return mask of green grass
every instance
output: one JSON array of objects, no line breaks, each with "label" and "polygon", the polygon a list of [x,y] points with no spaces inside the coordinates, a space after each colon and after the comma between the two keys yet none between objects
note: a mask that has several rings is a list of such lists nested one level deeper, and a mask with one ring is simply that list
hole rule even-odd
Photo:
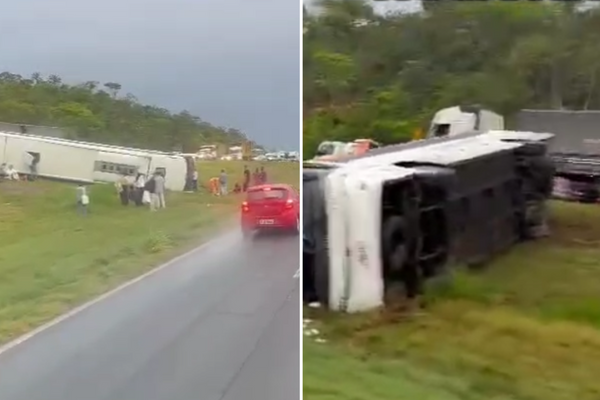
[{"label": "green grass", "polygon": [[600,400],[600,381],[597,376],[600,364],[600,207],[555,202],[552,208],[553,235],[550,239],[520,245],[479,272],[460,271],[428,288],[424,315],[409,316],[398,311],[388,310],[359,315],[341,316],[311,310],[307,313],[316,319],[315,326],[328,341],[322,344],[308,338],[304,343],[304,398],[308,400],[401,400],[405,399],[466,400]]},{"label": "green grass", "polygon": [[[90,188],[90,215],[86,218],[79,217],[74,210],[75,185],[43,181],[33,182],[0,182],[0,342],[6,341],[64,312],[78,304],[148,270],[152,267],[187,249],[197,245],[234,221],[241,199],[239,195],[231,195],[224,198],[213,197],[206,193],[167,193],[167,209],[152,214],[147,208],[122,207],[117,198],[113,185],[96,184]],[[241,177],[244,164],[254,168],[256,163],[230,162],[204,162],[199,164],[200,180],[206,181],[224,168],[229,172],[232,184],[236,176]],[[299,181],[299,165],[295,163],[266,163],[271,181],[291,183],[297,185]]]}]

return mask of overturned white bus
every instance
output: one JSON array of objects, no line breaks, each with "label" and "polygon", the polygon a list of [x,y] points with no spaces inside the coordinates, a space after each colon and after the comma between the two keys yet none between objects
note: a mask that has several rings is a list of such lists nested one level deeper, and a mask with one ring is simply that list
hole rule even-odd
[{"label": "overturned white bus", "polygon": [[478,264],[519,241],[535,237],[543,221],[539,214],[551,192],[554,169],[551,161],[546,155],[546,147],[554,135],[528,132],[494,131],[486,133],[476,132],[452,137],[421,141],[383,148],[337,163],[306,163],[303,170],[304,297],[307,302],[318,301],[333,310],[354,312],[372,309],[385,304],[387,296],[400,284],[408,297],[416,297],[420,292],[424,281],[453,263]]}]

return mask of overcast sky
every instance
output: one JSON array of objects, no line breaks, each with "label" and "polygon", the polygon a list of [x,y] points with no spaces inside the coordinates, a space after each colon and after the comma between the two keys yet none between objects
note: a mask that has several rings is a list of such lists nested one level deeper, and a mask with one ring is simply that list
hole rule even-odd
[{"label": "overcast sky", "polygon": [[179,111],[185,109],[216,125],[238,128],[260,143],[267,146],[292,150],[299,150],[300,92],[300,26],[301,14],[298,0],[107,0],[97,2],[76,0],[19,0],[13,2],[0,13],[0,70],[26,75],[37,71],[44,75],[57,74],[70,83],[92,80],[103,82],[112,81],[123,84],[123,93],[130,92],[144,102]]}]

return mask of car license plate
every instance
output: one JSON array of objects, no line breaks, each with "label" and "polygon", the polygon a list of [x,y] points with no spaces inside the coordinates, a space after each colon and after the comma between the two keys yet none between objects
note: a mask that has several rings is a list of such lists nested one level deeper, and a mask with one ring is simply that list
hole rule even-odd
[{"label": "car license plate", "polygon": [[260,220],[259,221],[259,225],[272,225],[274,224],[274,220],[272,219],[262,219]]}]

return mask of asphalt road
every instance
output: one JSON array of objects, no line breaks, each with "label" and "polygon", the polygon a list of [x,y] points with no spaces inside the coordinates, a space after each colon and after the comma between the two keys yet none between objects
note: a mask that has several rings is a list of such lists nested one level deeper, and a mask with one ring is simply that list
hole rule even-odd
[{"label": "asphalt road", "polygon": [[110,296],[18,345],[0,353],[0,400],[299,400],[300,323],[299,282],[293,277],[299,267],[299,239],[293,236],[264,237],[250,245],[243,242],[237,233],[231,233],[212,242],[207,246],[178,260],[168,267]]}]

